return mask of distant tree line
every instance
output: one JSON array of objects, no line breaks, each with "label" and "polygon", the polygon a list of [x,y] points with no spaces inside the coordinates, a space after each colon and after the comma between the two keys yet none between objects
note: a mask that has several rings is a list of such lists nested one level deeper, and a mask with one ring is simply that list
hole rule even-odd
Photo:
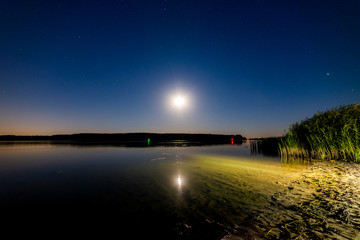
[{"label": "distant tree line", "polygon": [[27,136],[5,135],[0,136],[0,141],[65,141],[88,142],[144,142],[148,143],[148,139],[153,143],[165,142],[174,141],[183,141],[205,143],[240,143],[244,140],[247,140],[241,135],[203,134],[172,133],[166,133],[162,134],[154,133],[116,133],[112,134],[84,133],[78,134],[61,135],[43,136]]}]

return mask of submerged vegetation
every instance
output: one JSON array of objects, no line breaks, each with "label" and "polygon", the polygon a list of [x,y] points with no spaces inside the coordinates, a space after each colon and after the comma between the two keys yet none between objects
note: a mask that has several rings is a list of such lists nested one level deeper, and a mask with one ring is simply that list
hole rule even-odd
[{"label": "submerged vegetation", "polygon": [[251,153],[256,154],[260,154],[266,156],[274,156],[276,157],[280,155],[279,142],[280,141],[278,137],[270,137],[268,138],[262,138],[251,141],[250,142],[250,147]]},{"label": "submerged vegetation", "polygon": [[342,106],[331,109],[325,112],[319,112],[311,118],[292,125],[284,137],[279,138],[279,145],[280,153],[283,158],[296,157],[301,157],[321,159],[335,159],[360,162],[360,104],[352,104],[350,105]]}]

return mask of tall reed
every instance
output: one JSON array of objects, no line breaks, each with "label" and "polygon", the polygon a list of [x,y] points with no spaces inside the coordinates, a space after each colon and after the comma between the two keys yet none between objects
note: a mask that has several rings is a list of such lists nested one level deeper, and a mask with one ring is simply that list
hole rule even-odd
[{"label": "tall reed", "polygon": [[357,162],[360,162],[360,104],[352,104],[337,107],[324,112],[319,112],[311,118],[292,125],[284,137],[280,138],[279,147],[281,156],[285,158],[292,157],[303,157],[325,159],[338,159]]}]

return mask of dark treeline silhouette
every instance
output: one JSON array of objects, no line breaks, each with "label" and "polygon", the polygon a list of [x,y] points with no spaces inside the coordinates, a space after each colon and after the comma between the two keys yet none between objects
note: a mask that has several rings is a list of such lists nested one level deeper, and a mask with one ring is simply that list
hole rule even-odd
[{"label": "dark treeline silhouette", "polygon": [[190,145],[205,145],[233,143],[237,144],[242,143],[243,140],[247,139],[240,135],[205,134],[169,133],[160,134],[158,133],[122,133],[108,134],[86,133],[79,134],[60,135],[44,136],[28,136],[6,135],[0,135],[0,141],[50,141],[54,143],[86,144],[101,144],[133,146],[162,145],[183,145],[187,143]]}]

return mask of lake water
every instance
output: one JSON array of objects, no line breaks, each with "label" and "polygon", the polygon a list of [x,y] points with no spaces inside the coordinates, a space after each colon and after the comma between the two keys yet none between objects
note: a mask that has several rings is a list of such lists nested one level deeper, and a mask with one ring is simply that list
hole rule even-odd
[{"label": "lake water", "polygon": [[67,237],[79,237],[96,236],[104,238],[123,238],[128,235],[130,239],[218,239],[242,224],[256,209],[268,206],[267,197],[278,191],[282,190],[281,183],[297,177],[307,165],[282,163],[280,159],[251,154],[248,143],[237,145],[197,146],[178,147],[174,146],[133,148],[110,146],[87,146],[64,144],[52,144],[44,143],[0,143],[0,194],[1,216],[6,223],[2,226],[3,232],[9,232],[15,237],[22,234],[33,236],[51,238],[60,236]]}]

